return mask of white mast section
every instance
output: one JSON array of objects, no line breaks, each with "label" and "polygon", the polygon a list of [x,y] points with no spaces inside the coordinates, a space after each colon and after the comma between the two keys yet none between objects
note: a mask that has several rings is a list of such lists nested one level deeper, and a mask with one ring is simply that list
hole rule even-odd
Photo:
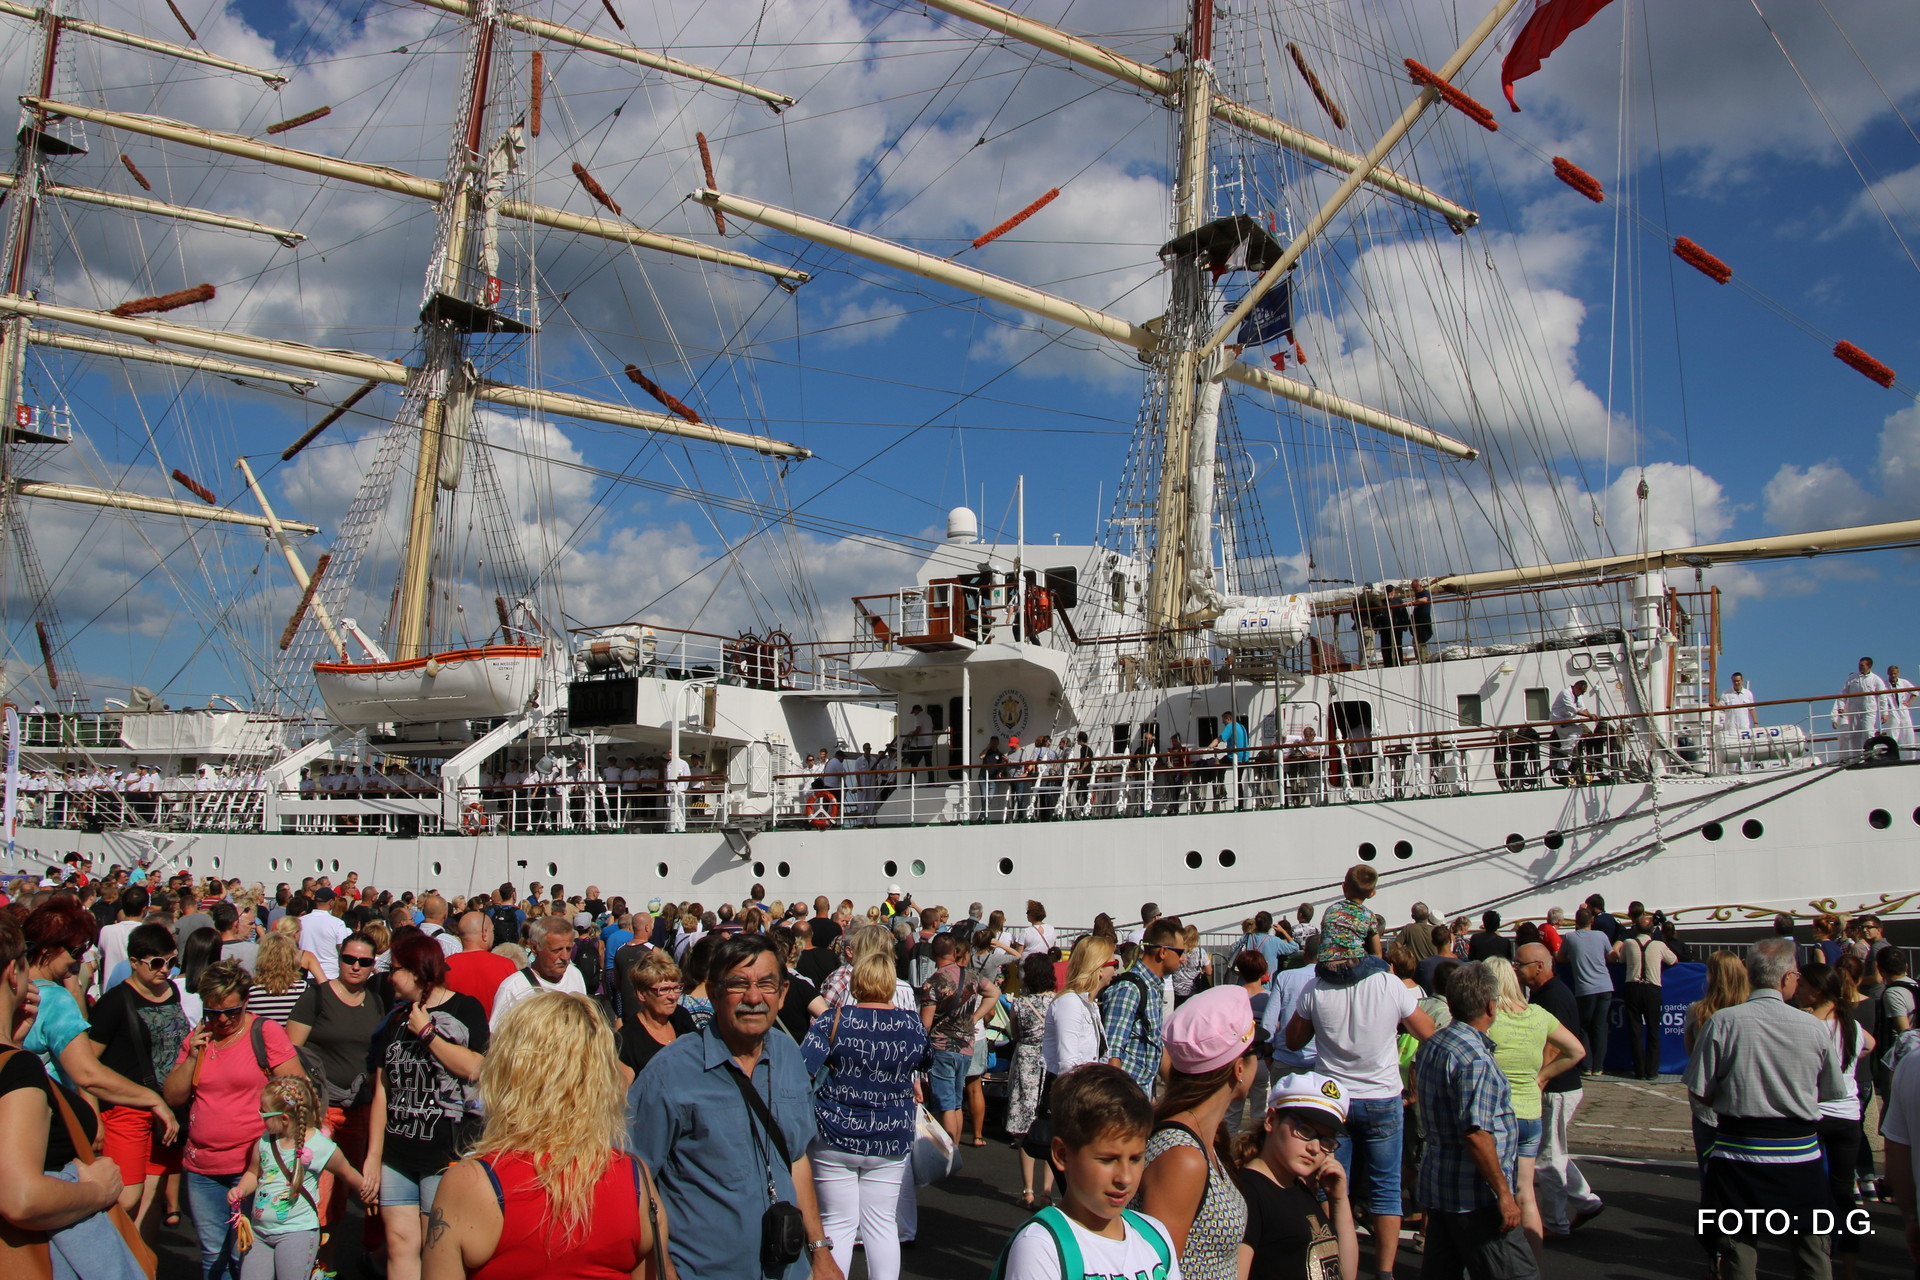
[{"label": "white mast section", "polygon": [[[323,349],[299,343],[187,327],[145,317],[117,317],[108,313],[39,302],[21,297],[0,296],[0,313],[78,325],[131,337],[221,354],[269,361],[305,370],[395,385],[406,385],[414,371],[403,363],[352,351]],[[473,395],[480,401],[694,439],[779,457],[802,459],[813,456],[806,448],[770,438],[559,392],[484,381],[477,382]],[[136,360],[151,354],[132,349],[120,354]]]},{"label": "white mast section", "polygon": [[[58,17],[62,29],[130,47],[260,79],[268,85],[276,87],[287,83],[287,77],[275,72],[266,71],[196,49],[109,27],[80,18]],[[6,0],[0,0],[0,13],[39,23],[42,19],[44,10]]]},{"label": "white mast section", "polygon": [[[693,198],[730,215],[784,231],[819,244],[919,275],[1145,352],[1157,351],[1160,338],[1143,326],[1060,297],[865,233],[730,193],[702,189]],[[1478,452],[1466,444],[1428,428],[1263,369],[1235,361],[1228,363],[1221,376],[1323,412],[1455,457],[1472,460]]]},{"label": "white mast section", "polygon": [[[49,183],[40,187],[41,195],[57,198],[272,237],[291,248],[306,239],[303,233],[271,226],[237,216],[135,196],[96,189]],[[0,190],[10,190],[18,183],[17,174],[0,174]]]},{"label": "white mast section", "polygon": [[138,347],[42,329],[29,329],[27,334],[29,343],[80,353],[180,367],[221,376],[245,378],[283,383],[303,391],[310,390],[318,385],[314,380],[263,367],[163,350],[151,347]]},{"label": "white mast section", "polygon": [[[1180,96],[1181,78],[1039,21],[1023,17],[984,0],[925,0],[928,6],[975,23],[1099,73],[1146,90],[1172,103]],[[1213,118],[1280,145],[1318,163],[1347,173],[1362,172],[1366,183],[1434,211],[1461,228],[1477,225],[1479,215],[1403,176],[1352,153],[1266,113],[1231,100],[1215,97],[1209,107]]]},{"label": "white mast section", "polygon": [[[283,147],[239,135],[202,129],[179,121],[38,98],[22,98],[27,107],[214,152],[258,161],[437,203],[444,197],[444,182],[389,168]],[[767,262],[723,248],[647,230],[611,219],[587,216],[520,201],[503,201],[498,208],[502,216],[551,228],[756,272],[796,286],[809,280],[807,272]]]},{"label": "white mast section", "polygon": [[[1262,296],[1288,272],[1391,151],[1416,124],[1429,105],[1439,99],[1439,91],[1429,86],[1420,92],[1362,159],[1361,166],[1353,170],[1217,329],[1201,352],[1210,353],[1228,341]],[[1440,79],[1450,81],[1467,63],[1520,0],[1497,0],[1489,12],[1436,73]]]},{"label": "white mast section", "polygon": [[1190,543],[1185,588],[1199,594],[1216,590],[1212,552],[1215,483],[1217,468],[1216,447],[1223,388],[1219,379],[1209,378],[1202,381],[1198,389],[1191,445],[1191,475],[1189,483],[1188,539]]},{"label": "white mast section", "polygon": [[[270,527],[266,518],[219,507],[138,493],[101,489],[64,483],[44,482],[22,479],[13,482],[12,491],[18,497],[46,499],[135,512],[165,515],[266,529]],[[316,526],[283,520],[281,527],[287,531],[310,535],[319,532]]]},{"label": "white mast section", "polygon": [[[297,586],[304,592],[310,592],[311,578],[287,535],[285,523],[278,519],[251,468],[244,458],[237,458],[235,466],[241,471],[250,490],[260,506],[270,534],[281,550]],[[310,598],[310,603],[320,624],[337,651],[344,652],[346,645],[324,605],[316,598]]]},{"label": "white mast section", "polygon": [[[498,16],[502,24],[517,31],[557,43],[608,56],[665,73],[758,99],[778,110],[794,104],[795,98],[732,77],[718,71],[551,22],[504,10]],[[472,17],[474,6],[466,0],[414,0],[418,4],[464,18]]]},{"label": "white mast section", "polygon": [[1914,546],[1920,543],[1920,519],[1608,556],[1438,577],[1431,584],[1434,590],[1459,595],[1621,573],[1637,573],[1682,566],[1703,568],[1712,565],[1817,556],[1824,553]]}]

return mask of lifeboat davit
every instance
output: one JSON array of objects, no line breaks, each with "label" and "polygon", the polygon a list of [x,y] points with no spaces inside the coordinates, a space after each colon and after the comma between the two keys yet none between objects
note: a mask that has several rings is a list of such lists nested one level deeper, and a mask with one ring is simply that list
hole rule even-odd
[{"label": "lifeboat davit", "polygon": [[318,690],[332,718],[341,725],[354,726],[391,722],[414,723],[499,717],[523,710],[535,693],[544,664],[544,648],[526,645],[493,645],[442,652],[415,659],[381,662],[320,662],[313,666]]}]

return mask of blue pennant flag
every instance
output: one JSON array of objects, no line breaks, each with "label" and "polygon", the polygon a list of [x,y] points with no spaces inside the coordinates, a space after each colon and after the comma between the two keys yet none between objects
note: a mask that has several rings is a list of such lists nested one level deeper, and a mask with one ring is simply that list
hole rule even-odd
[{"label": "blue pennant flag", "polygon": [[1283,278],[1258,301],[1241,324],[1234,341],[1241,346],[1257,347],[1282,339],[1292,340],[1293,324],[1291,302],[1291,276]]}]

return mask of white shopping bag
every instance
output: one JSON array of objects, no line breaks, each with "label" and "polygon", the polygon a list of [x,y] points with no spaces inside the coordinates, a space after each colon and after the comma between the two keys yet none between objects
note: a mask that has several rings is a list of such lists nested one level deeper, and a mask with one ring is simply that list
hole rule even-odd
[{"label": "white shopping bag", "polygon": [[917,1122],[912,1154],[913,1174],[917,1185],[927,1186],[958,1172],[963,1164],[957,1143],[923,1105],[917,1108]]}]

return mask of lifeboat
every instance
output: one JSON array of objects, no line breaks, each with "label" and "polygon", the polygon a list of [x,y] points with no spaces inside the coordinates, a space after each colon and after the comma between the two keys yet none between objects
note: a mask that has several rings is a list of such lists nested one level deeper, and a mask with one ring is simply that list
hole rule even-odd
[{"label": "lifeboat", "polygon": [[345,726],[493,718],[522,711],[536,692],[545,661],[542,646],[494,645],[443,652],[409,660],[364,663],[320,662],[313,666],[318,690],[333,720]]}]

